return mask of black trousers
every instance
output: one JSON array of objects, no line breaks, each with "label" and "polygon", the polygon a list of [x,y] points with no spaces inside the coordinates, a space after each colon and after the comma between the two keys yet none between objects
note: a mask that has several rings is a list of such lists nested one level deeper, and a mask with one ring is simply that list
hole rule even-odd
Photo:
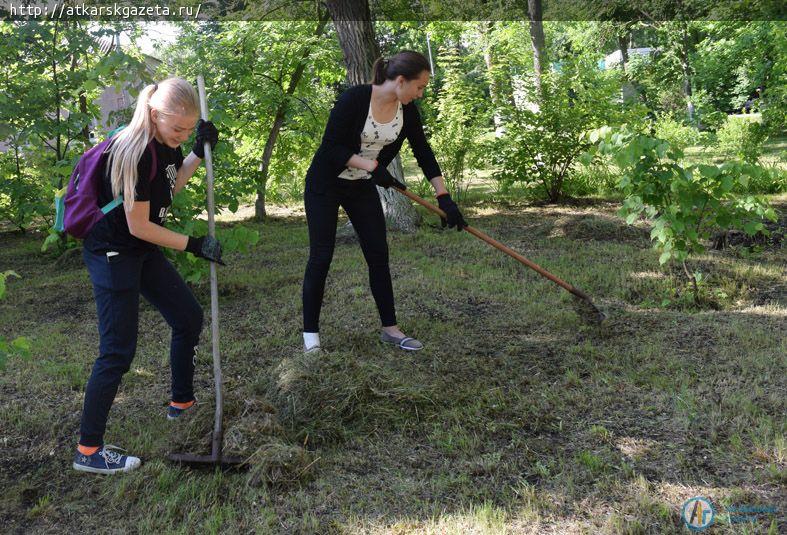
[{"label": "black trousers", "polygon": [[86,446],[101,446],[109,412],[124,374],[129,370],[136,351],[138,331],[139,295],[143,296],[160,311],[172,330],[170,353],[172,401],[185,402],[193,400],[193,379],[195,364],[195,354],[203,324],[203,311],[185,282],[159,249],[138,253],[126,252],[113,256],[91,252],[84,248],[83,255],[93,286],[97,309],[100,338],[99,354],[86,385],[79,444]]},{"label": "black trousers", "polygon": [[387,244],[385,220],[377,188],[368,180],[348,180],[338,179],[338,184],[332,184],[320,192],[316,192],[307,184],[304,198],[310,244],[310,251],[302,290],[304,327],[304,332],[319,332],[319,319],[326,279],[334,251],[339,206],[343,207],[356,231],[368,267],[370,287],[377,306],[382,326],[396,326],[396,320]]}]

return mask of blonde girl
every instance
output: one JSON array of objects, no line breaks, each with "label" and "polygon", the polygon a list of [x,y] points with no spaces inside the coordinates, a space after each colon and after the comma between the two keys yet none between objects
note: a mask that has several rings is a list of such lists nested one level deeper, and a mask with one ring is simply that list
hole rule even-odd
[{"label": "blonde girl", "polygon": [[[95,224],[84,242],[83,256],[93,287],[97,310],[100,339],[99,355],[86,386],[79,441],[73,464],[75,470],[107,474],[129,471],[141,465],[140,458],[120,453],[116,447],[103,444],[106,422],[123,375],[129,370],[137,345],[139,298],[140,294],[159,310],[171,329],[171,398],[166,417],[174,420],[194,404],[193,381],[195,353],[203,323],[203,311],[190,290],[158,247],[189,251],[200,258],[221,262],[221,245],[211,237],[191,237],[166,229],[164,225],[174,196],[184,187],[203,159],[205,141],[215,146],[219,134],[212,123],[199,120],[198,97],[190,83],[180,78],[171,78],[147,86],[140,92],[131,123],[114,136],[109,147],[104,177],[98,189],[99,207],[122,197],[122,209],[116,207]],[[190,153],[184,157],[181,146],[196,128],[196,140]]]}]

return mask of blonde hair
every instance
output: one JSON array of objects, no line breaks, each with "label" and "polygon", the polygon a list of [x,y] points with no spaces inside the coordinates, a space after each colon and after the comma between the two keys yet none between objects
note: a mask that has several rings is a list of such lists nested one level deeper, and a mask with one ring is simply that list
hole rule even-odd
[{"label": "blonde hair", "polygon": [[129,124],[114,137],[109,149],[109,157],[110,177],[113,197],[123,194],[125,210],[130,210],[133,205],[138,177],[137,169],[139,161],[154,134],[154,127],[150,111],[155,108],[159,113],[165,116],[199,114],[199,104],[197,94],[192,85],[182,78],[173,77],[156,84],[146,85],[139,94],[134,114]]}]

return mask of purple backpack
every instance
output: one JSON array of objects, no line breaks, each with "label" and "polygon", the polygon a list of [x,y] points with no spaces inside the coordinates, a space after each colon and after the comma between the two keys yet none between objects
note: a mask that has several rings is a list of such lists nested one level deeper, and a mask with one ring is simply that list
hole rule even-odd
[{"label": "purple backpack", "polygon": [[[101,208],[98,203],[98,194],[101,181],[104,176],[112,137],[87,150],[80,158],[72,174],[65,194],[57,196],[55,200],[56,210],[56,221],[53,229],[60,232],[64,231],[77,238],[83,239],[88,236],[95,224],[106,214],[124,202],[122,194]],[[156,174],[157,168],[157,157],[152,139],[146,150],[150,149],[152,156],[152,164],[148,180],[152,181]]]}]

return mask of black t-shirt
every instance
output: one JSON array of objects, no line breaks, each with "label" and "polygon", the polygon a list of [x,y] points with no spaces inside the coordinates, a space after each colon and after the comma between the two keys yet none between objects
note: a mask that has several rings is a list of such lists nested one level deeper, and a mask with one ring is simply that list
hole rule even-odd
[{"label": "black t-shirt", "polygon": [[[137,166],[138,178],[135,193],[135,201],[150,201],[150,221],[161,226],[164,226],[174,193],[177,173],[183,162],[184,158],[180,147],[174,149],[160,143],[154,139],[152,145],[157,155],[157,165],[155,176],[150,180],[152,160],[150,148],[146,148]],[[84,247],[93,252],[120,251],[153,249],[157,245],[138,239],[130,234],[123,205],[120,205],[109,212],[95,225],[84,242]],[[103,207],[114,199],[108,169],[106,169],[98,194],[98,204]]]}]

